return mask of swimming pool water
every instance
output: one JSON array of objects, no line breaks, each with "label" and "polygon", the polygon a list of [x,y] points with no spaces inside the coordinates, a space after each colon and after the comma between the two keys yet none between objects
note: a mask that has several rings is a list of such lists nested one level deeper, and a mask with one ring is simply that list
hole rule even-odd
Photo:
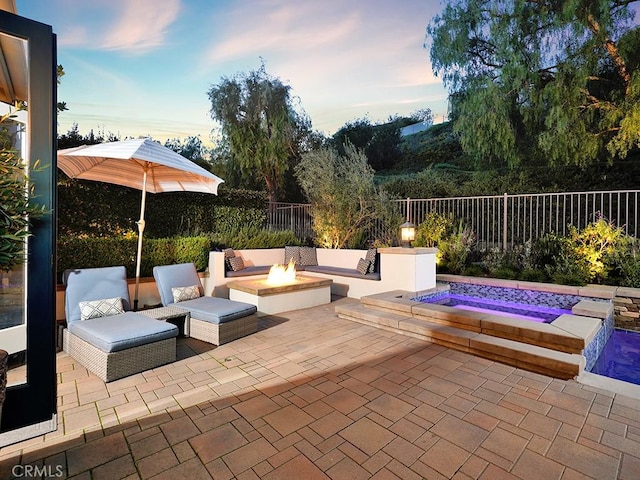
[{"label": "swimming pool water", "polygon": [[616,329],[612,333],[603,350],[591,371],[594,373],[623,381],[640,385],[640,332],[631,331]]},{"label": "swimming pool water", "polygon": [[425,303],[439,304],[465,310],[477,311],[518,318],[530,321],[550,323],[562,314],[570,314],[571,310],[537,305],[523,304],[509,301],[475,297],[450,293],[446,293],[422,298],[419,300]]}]

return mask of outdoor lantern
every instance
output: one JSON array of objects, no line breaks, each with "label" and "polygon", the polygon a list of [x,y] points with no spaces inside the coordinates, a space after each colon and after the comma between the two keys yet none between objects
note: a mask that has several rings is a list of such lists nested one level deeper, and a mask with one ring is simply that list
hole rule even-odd
[{"label": "outdoor lantern", "polygon": [[415,240],[415,225],[408,221],[400,226],[401,242],[402,247],[409,248],[411,247],[411,242]]}]

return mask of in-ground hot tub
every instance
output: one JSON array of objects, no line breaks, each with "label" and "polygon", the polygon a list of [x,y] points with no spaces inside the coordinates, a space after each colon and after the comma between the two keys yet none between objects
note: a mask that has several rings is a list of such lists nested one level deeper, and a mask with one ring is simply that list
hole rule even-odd
[{"label": "in-ground hot tub", "polygon": [[541,305],[526,304],[503,300],[499,300],[490,298],[483,298],[446,292],[421,299],[422,302],[450,306],[458,309],[485,313],[489,313],[497,315],[542,323],[550,323],[559,317],[564,314],[572,314],[571,309],[566,309]]}]

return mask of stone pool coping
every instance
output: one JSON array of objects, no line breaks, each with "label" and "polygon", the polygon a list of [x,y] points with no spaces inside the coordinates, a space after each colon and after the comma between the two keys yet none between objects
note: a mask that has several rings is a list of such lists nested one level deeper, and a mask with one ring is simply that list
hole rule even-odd
[{"label": "stone pool coping", "polygon": [[502,287],[527,290],[534,290],[551,293],[562,294],[604,299],[612,299],[617,296],[629,296],[630,292],[634,296],[640,298],[640,289],[633,288],[602,285],[575,286],[513,280],[446,274],[436,274],[437,281],[451,283],[465,283],[497,287]]}]

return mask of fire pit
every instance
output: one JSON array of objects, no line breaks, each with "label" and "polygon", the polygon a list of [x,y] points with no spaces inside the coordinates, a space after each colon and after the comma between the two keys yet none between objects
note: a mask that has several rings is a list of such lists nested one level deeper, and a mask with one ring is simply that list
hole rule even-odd
[{"label": "fire pit", "polygon": [[330,291],[332,280],[322,278],[297,275],[291,262],[287,268],[281,265],[273,265],[269,277],[249,280],[237,280],[227,283],[229,290],[229,299],[246,302],[258,306],[258,315],[273,314],[316,306],[330,303],[331,297]]}]

